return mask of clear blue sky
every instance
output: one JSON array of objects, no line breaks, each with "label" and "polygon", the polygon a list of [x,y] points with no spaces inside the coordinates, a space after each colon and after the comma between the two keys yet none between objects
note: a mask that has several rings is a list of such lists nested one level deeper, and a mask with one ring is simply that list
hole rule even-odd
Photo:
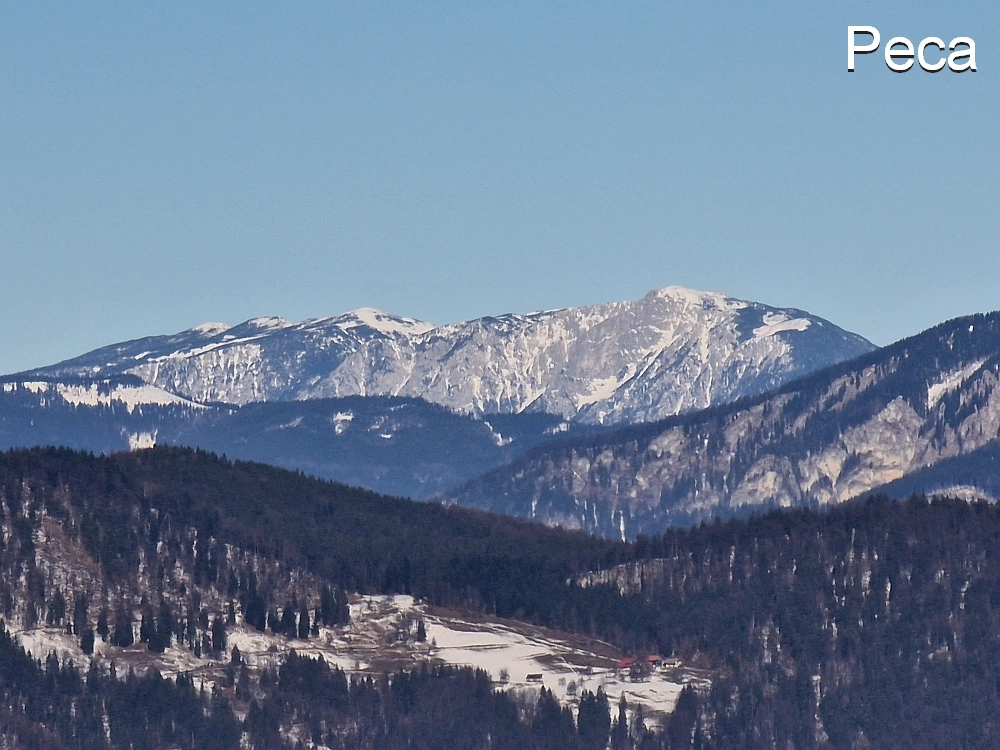
[{"label": "clear blue sky", "polygon": [[[996,2],[623,3],[237,2],[60,3],[4,1],[0,15],[0,373],[46,364],[116,340],[263,315],[300,319],[371,306],[440,323],[491,314],[636,298],[654,287],[677,284],[808,310],[883,344],[958,314],[1000,308],[1000,15]],[[850,24],[875,24],[884,37],[971,36],[977,41],[977,74],[892,74],[877,54],[860,59],[857,73],[846,72],[846,27]]]}]

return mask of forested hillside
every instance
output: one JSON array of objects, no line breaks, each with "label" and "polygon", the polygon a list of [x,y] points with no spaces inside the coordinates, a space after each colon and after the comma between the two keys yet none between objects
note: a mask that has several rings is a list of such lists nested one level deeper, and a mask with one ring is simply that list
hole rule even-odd
[{"label": "forested hillside", "polygon": [[0,450],[38,446],[60,446],[104,454],[157,445],[195,447],[242,460],[258,461],[393,495],[423,499],[511,460],[532,446],[572,434],[596,431],[597,427],[569,423],[546,413],[494,414],[483,417],[461,415],[421,399],[370,396],[253,403],[242,406],[195,403],[145,384],[133,375],[106,379],[0,381]]},{"label": "forested hillside", "polygon": [[[357,675],[275,645],[286,638],[304,646],[325,638],[326,649],[349,616],[345,591],[414,592],[434,602],[513,612],[537,619],[565,619],[570,593],[566,577],[615,553],[606,542],[511,520],[384,497],[265,466],[227,461],[197,450],[161,449],[99,458],[58,448],[0,454],[0,617],[0,726],[10,748],[237,748],[380,748],[485,746],[510,748],[599,747],[593,737],[610,736],[610,715],[606,697],[585,693],[580,700],[582,721],[546,691],[528,696],[496,692],[488,674],[427,664],[416,670]],[[249,634],[272,651],[249,665],[230,636]],[[40,665],[27,656],[7,632],[52,652]]]},{"label": "forested hillside", "polygon": [[[231,544],[270,560],[300,567],[346,591],[413,594],[437,604],[482,607],[502,616],[558,618],[557,609],[566,609],[565,579],[577,573],[621,561],[625,546],[574,533],[474,511],[388,497],[260,464],[228,461],[205,452],[186,449],[160,448],[98,457],[62,449],[15,451],[0,455],[0,485],[8,504],[31,496],[51,517],[65,518],[86,549],[112,574],[120,562],[129,567],[147,546],[156,544],[158,529],[186,530],[216,545]],[[204,543],[197,554],[211,555]]]},{"label": "forested hillside", "polygon": [[[51,449],[0,455],[2,527],[0,607],[7,628],[24,639],[43,631],[62,655],[35,664],[11,641],[0,638],[0,719],[14,747],[211,747],[235,747],[240,738],[254,747],[363,747],[689,748],[994,748],[1000,740],[1000,557],[1000,508],[983,502],[867,499],[824,512],[801,510],[680,530],[623,544],[470,511],[387,498],[269,467],[230,461],[192,450],[160,449],[103,457]],[[711,677],[711,688],[685,689],[670,718],[653,729],[636,705],[608,705],[602,694],[583,694],[572,709],[559,705],[548,691],[520,693],[472,672],[434,666],[365,677],[278,649],[272,660],[249,665],[232,646],[237,636],[294,639],[304,646],[325,637],[329,654],[338,656],[330,636],[348,614],[343,597],[352,592],[403,593],[485,615],[493,612],[603,638],[639,658],[655,653],[697,666]]]},{"label": "forested hillside", "polygon": [[635,554],[651,559],[580,578],[584,585],[610,584],[624,594],[622,621],[645,620],[648,637],[665,653],[708,655],[721,671],[710,695],[701,698],[696,731],[704,748],[993,748],[1000,742],[1000,604],[1000,510],[993,504],[915,498],[902,504],[881,498],[848,504],[825,513],[797,511],[683,531],[636,543]]}]

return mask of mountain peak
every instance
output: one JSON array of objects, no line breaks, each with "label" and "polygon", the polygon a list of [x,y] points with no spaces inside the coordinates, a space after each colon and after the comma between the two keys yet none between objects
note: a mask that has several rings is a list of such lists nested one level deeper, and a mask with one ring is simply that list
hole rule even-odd
[{"label": "mountain peak", "polygon": [[696,290],[680,286],[673,285],[650,291],[646,296],[647,299],[660,299],[671,300],[684,303],[691,306],[703,306],[707,303],[720,310],[735,310],[747,307],[748,303],[718,292]]},{"label": "mountain peak", "polygon": [[385,334],[418,335],[433,330],[436,326],[430,323],[410,318],[392,315],[371,307],[361,307],[341,315],[336,319],[340,328],[348,330],[362,325]]},{"label": "mountain peak", "polygon": [[208,336],[214,336],[224,333],[230,329],[230,326],[224,323],[218,322],[208,322],[194,327],[190,329],[191,332]]},{"label": "mountain peak", "polygon": [[279,316],[266,316],[253,318],[245,322],[245,326],[262,330],[282,328],[289,326],[291,322]]}]

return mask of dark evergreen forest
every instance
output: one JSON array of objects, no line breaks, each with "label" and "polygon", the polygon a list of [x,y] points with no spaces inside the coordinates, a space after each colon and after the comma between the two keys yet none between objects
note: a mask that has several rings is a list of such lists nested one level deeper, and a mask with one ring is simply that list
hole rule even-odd
[{"label": "dark evergreen forest", "polygon": [[[80,671],[52,659],[37,665],[6,636],[0,638],[0,721],[21,747],[236,747],[242,732],[254,747],[326,747],[725,748],[988,748],[1000,745],[1000,510],[992,504],[918,498],[901,503],[875,497],[824,511],[800,510],[679,530],[623,544],[479,513],[388,498],[272,468],[181,449],[164,449],[102,457],[49,448],[0,455],[0,491],[12,531],[3,543],[2,610],[11,612],[30,596],[39,617],[55,617],[82,638],[115,638],[117,612],[81,611],[61,594],[13,584],[31,578],[31,549],[40,517],[54,520],[100,564],[108,581],[129,579],[138,558],[173,548],[171,562],[196,569],[204,586],[244,610],[262,609],[261,627],[296,611],[278,576],[258,575],[212,552],[227,543],[310,573],[318,613],[338,618],[341,592],[410,593],[433,603],[493,613],[605,638],[632,654],[661,653],[705,665],[715,674],[711,690],[684,692],[671,720],[656,735],[601,695],[584,695],[577,716],[544,692],[532,699],[497,692],[485,673],[436,667],[363,681],[309,659],[293,657],[272,671],[250,675],[234,652],[227,669],[229,693],[200,694],[188,680]],[[185,601],[150,591],[148,645],[192,637],[222,652],[227,621],[221,608],[192,627]],[[292,718],[309,732],[291,739],[278,733]],[[245,715],[234,713],[229,698],[250,706]]]},{"label": "dark evergreen forest", "polygon": [[[254,750],[292,750],[320,746],[338,750],[455,749],[496,748],[500,750],[598,750],[607,746],[611,736],[630,745],[634,730],[621,714],[613,720],[605,695],[584,694],[578,720],[546,690],[533,702],[495,690],[489,676],[482,671],[439,667],[375,678],[351,678],[318,660],[292,655],[278,668],[253,677],[235,653],[226,674],[231,687],[210,695],[196,689],[186,676],[167,681],[154,672],[141,677],[103,674],[95,668],[84,674],[52,657],[42,666],[27,656],[5,632],[0,631],[0,729],[7,747],[41,750],[169,748],[183,750],[238,750],[242,737]],[[251,703],[242,722],[234,713],[225,691]],[[291,738],[280,729],[291,720],[304,729]],[[646,745],[660,749],[663,745],[652,733],[642,732]]]},{"label": "dark evergreen forest", "polygon": [[1000,746],[1000,512],[995,505],[942,499],[929,502],[920,496],[900,504],[882,497],[850,503],[827,512],[796,511],[671,533],[636,544],[636,555],[657,557],[655,564],[647,563],[642,592],[623,600],[622,616],[666,653],[709,655],[720,671],[710,695],[701,697],[695,738],[699,746],[717,748],[778,747],[813,748],[987,748]]}]

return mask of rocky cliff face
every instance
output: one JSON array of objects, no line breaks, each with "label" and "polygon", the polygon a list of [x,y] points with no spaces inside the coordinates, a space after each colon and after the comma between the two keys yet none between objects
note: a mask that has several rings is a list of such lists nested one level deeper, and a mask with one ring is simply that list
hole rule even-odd
[{"label": "rocky cliff face", "polygon": [[533,450],[518,460],[444,496],[447,501],[622,538],[659,531],[669,526],[768,508],[839,503],[937,463],[981,448],[997,438],[1000,428],[1000,313],[951,321],[912,338],[793,383],[772,394],[720,408]]},{"label": "rocky cliff face", "polygon": [[800,310],[774,308],[713,294],[671,287],[649,293],[640,300],[518,315],[511,314],[440,327],[363,308],[338,317],[291,323],[279,318],[258,318],[232,328],[212,323],[172,336],[153,337],[110,346],[59,364],[25,373],[18,377],[89,378],[134,375],[147,384],[195,401],[237,404],[363,395],[420,397],[459,412],[475,414],[542,411],[593,424],[613,424],[654,420],[762,393],[808,373],[870,351],[875,347],[864,339]]}]

